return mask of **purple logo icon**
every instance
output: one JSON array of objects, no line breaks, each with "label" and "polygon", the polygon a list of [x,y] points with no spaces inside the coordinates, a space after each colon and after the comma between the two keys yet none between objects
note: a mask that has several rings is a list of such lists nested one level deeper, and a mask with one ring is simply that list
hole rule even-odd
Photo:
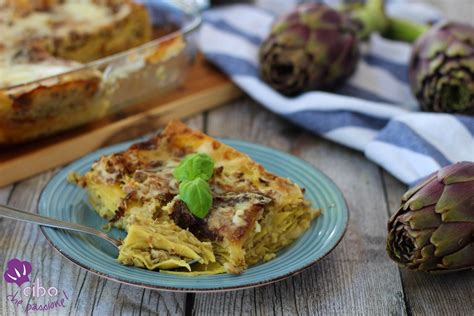
[{"label": "purple logo icon", "polygon": [[11,283],[16,283],[19,287],[26,282],[30,281],[28,277],[32,270],[32,267],[29,261],[22,261],[18,259],[11,259],[7,265],[7,269],[4,274],[4,278],[6,282]]}]

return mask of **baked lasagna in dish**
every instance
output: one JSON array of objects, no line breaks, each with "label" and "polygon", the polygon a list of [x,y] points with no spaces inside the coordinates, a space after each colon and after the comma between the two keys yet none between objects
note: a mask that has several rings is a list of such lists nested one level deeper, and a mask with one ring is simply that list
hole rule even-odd
[{"label": "baked lasagna in dish", "polygon": [[88,63],[139,46],[152,40],[153,34],[152,24],[146,7],[142,4],[129,0],[0,0],[0,145],[18,143],[79,125],[104,115],[112,105],[120,101],[128,101],[121,91],[123,86],[130,86],[131,82],[153,82],[157,82],[157,67],[152,66],[177,54],[183,49],[183,39],[178,35],[160,44],[124,59],[120,65],[95,64]]},{"label": "baked lasagna in dish", "polygon": [[[127,231],[127,235],[123,242],[118,259],[121,263],[150,269],[190,275],[226,273],[238,274],[251,265],[272,259],[280,249],[290,244],[308,229],[313,219],[321,213],[304,198],[304,191],[290,180],[270,173],[246,155],[198,131],[194,131],[182,123],[173,121],[157,136],[147,141],[133,145],[128,150],[100,158],[85,175],[71,174],[71,180],[87,190],[93,208],[113,226]],[[209,210],[205,216],[197,216],[192,212],[193,206],[185,199],[175,171],[185,158],[195,154],[206,155],[214,163],[207,183],[211,198]]]}]

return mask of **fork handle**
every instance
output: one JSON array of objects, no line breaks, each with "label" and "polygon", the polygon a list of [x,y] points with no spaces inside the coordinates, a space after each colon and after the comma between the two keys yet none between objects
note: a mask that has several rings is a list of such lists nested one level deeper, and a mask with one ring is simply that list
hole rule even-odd
[{"label": "fork handle", "polygon": [[74,223],[66,222],[44,216],[38,214],[25,211],[21,210],[5,205],[0,204],[0,217],[3,217],[11,219],[16,220],[37,224],[43,226],[57,228],[74,231],[90,234],[104,239],[108,241],[118,248],[121,244],[121,242],[108,236],[108,235],[98,230],[89,227]]}]

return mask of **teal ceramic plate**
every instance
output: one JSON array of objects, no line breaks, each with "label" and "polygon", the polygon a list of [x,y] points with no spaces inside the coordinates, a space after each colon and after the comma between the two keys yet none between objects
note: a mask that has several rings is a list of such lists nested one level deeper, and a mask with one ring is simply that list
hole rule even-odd
[{"label": "teal ceramic plate", "polygon": [[[166,274],[133,267],[123,266],[116,261],[117,251],[105,241],[89,235],[47,228],[42,228],[42,232],[51,244],[62,254],[75,263],[91,272],[110,279],[137,286],[170,291],[191,291],[196,292],[233,290],[265,285],[291,276],[300,272],[314,264],[330,252],[340,241],[345,231],[348,220],[348,211],[343,196],[338,188],[329,178],[306,162],[288,154],[263,146],[236,140],[224,140],[223,142],[248,155],[273,173],[290,179],[306,189],[305,196],[317,207],[322,209],[322,215],[315,220],[307,232],[287,248],[281,251],[275,259],[249,268],[240,275],[225,274],[209,276],[187,277]],[[128,142],[96,151],[67,166],[50,181],[41,195],[39,206],[39,214],[69,222],[75,222],[99,229],[107,222],[94,212],[88,202],[86,191],[67,182],[67,175],[71,172],[85,173],[94,161],[101,156],[124,150],[132,143]],[[113,237],[124,237],[124,233],[113,228],[109,233]]]}]

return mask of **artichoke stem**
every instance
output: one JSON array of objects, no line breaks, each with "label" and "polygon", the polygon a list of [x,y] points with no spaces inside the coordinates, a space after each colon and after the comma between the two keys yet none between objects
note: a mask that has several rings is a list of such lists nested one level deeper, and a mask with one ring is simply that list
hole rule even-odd
[{"label": "artichoke stem", "polygon": [[411,43],[415,41],[419,36],[427,31],[431,26],[414,22],[403,19],[393,18],[389,18],[388,27],[383,35],[385,37],[394,40],[399,41],[403,41]]},{"label": "artichoke stem", "polygon": [[384,33],[387,28],[389,23],[388,18],[385,13],[384,6],[384,0],[367,0],[364,6],[359,8],[354,9],[350,14],[353,19],[361,23],[361,28],[358,33],[359,37],[362,39],[367,39],[371,33],[375,32]]}]

